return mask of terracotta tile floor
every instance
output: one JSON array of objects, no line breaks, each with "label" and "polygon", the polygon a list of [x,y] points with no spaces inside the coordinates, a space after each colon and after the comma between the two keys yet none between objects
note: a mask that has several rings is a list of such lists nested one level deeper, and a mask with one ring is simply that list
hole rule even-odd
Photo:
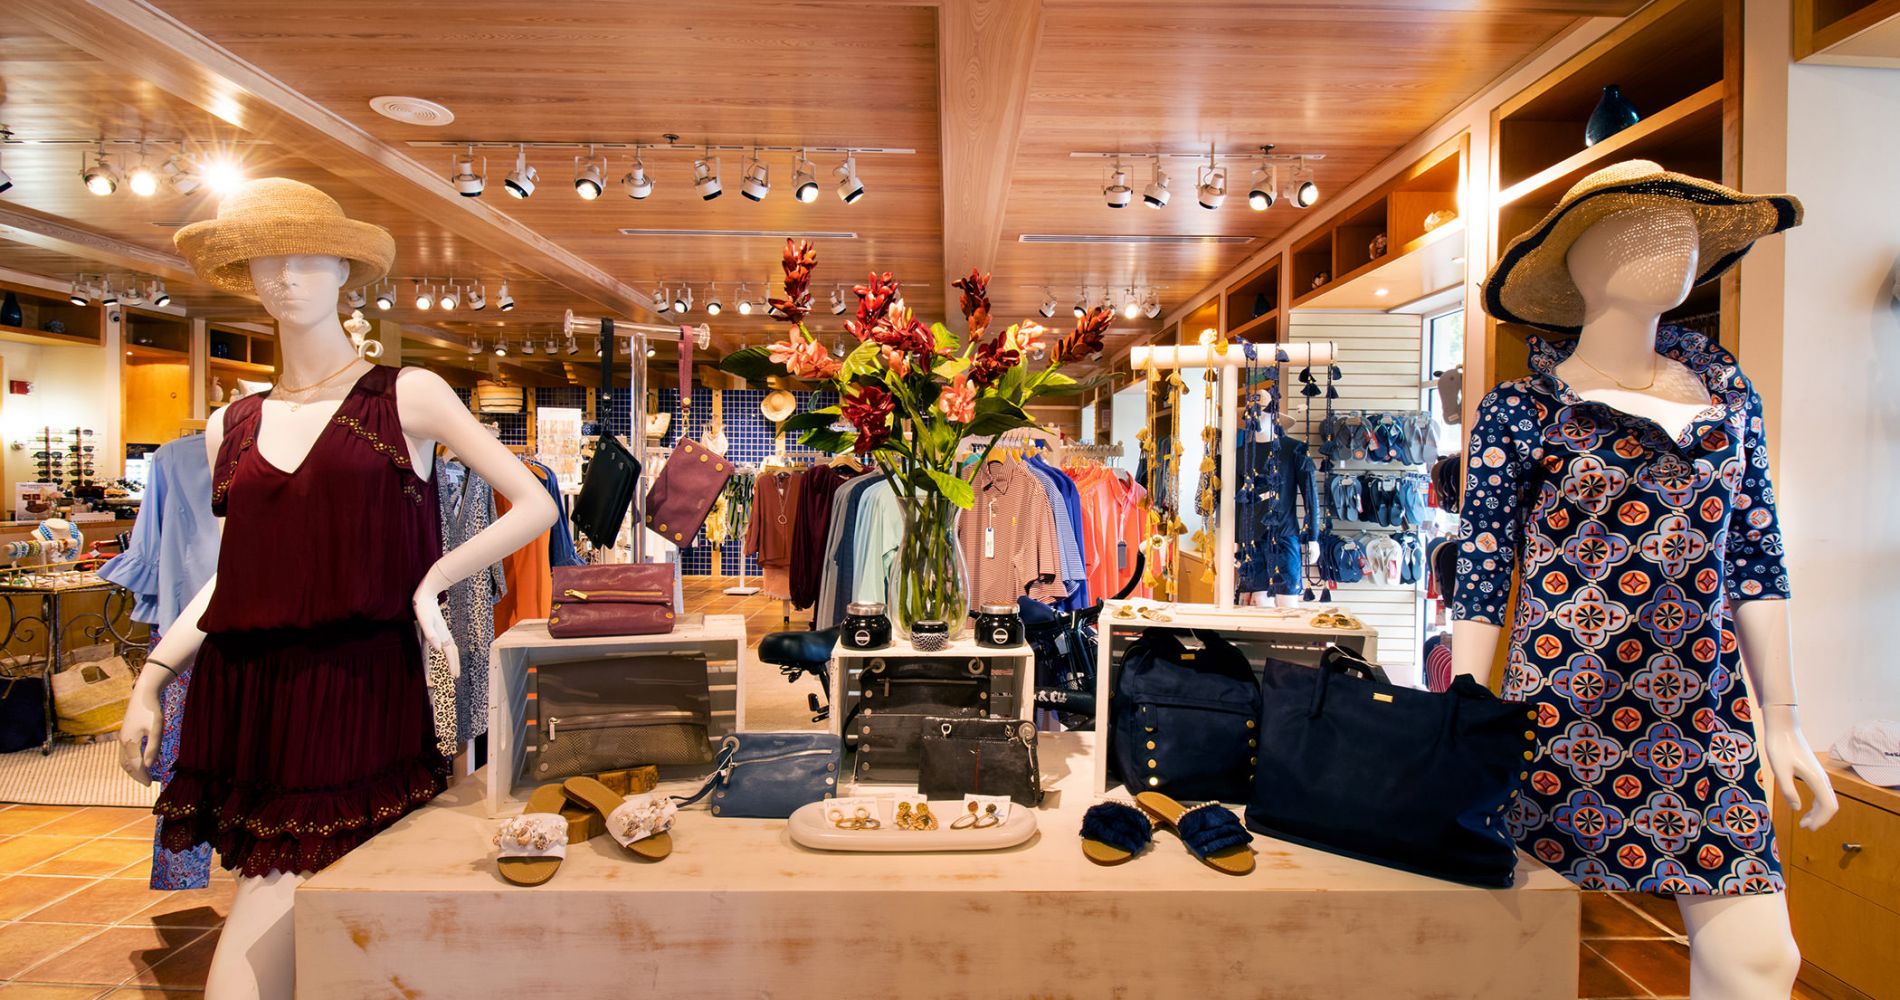
[{"label": "terracotta tile floor", "polygon": [[[148,889],[153,818],[145,810],[0,805],[0,1000],[64,1000],[201,995],[204,976],[236,883],[219,869],[205,890],[163,893]],[[1582,902],[1581,999],[1686,997],[1689,977],[1686,944],[1673,900],[1635,895],[1586,893]],[[804,695],[816,687],[810,680],[788,685],[773,668],[747,657],[748,711],[758,729],[806,725]],[[763,597],[728,597],[719,590],[735,581],[688,580],[685,594],[689,611],[746,614],[751,637],[785,628],[779,602]],[[1796,1000],[1816,997],[1797,987]]]}]

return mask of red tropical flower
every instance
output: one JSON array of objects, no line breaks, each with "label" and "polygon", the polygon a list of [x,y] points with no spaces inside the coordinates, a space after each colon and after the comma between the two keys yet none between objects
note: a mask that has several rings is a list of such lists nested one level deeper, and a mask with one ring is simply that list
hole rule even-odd
[{"label": "red tropical flower", "polygon": [[970,382],[981,388],[987,388],[993,385],[1021,361],[1020,352],[1005,347],[1004,338],[999,336],[996,340],[979,344],[972,359],[968,373]]},{"label": "red tropical flower", "polygon": [[892,431],[891,423],[895,408],[895,401],[891,394],[876,386],[858,386],[855,393],[841,405],[842,416],[858,431],[853,451],[861,456],[874,450],[890,438]]},{"label": "red tropical flower", "polygon": [[991,316],[991,303],[986,290],[991,277],[987,274],[981,274],[974,267],[968,277],[953,281],[952,286],[960,290],[959,304],[962,312],[968,322],[971,338],[980,338],[985,332]]},{"label": "red tropical flower", "polygon": [[811,311],[810,277],[817,260],[816,249],[809,240],[796,240],[787,238],[782,265],[785,276],[784,285],[785,297],[770,299],[770,308],[774,316],[788,323],[797,323]]},{"label": "red tropical flower", "polygon": [[869,338],[882,346],[926,361],[936,353],[936,342],[933,332],[908,309],[901,310],[893,308],[887,312],[869,333]]},{"label": "red tropical flower", "polygon": [[1103,306],[1098,306],[1090,310],[1078,321],[1074,332],[1062,339],[1056,347],[1055,362],[1059,365],[1081,360],[1092,360],[1102,354],[1105,348],[1105,334],[1114,317],[1114,309]]},{"label": "red tropical flower", "polygon": [[856,317],[846,321],[846,329],[861,342],[871,336],[875,327],[885,319],[892,305],[899,297],[899,283],[889,271],[881,274],[872,271],[867,280],[867,284],[854,286],[853,290],[859,301]]}]

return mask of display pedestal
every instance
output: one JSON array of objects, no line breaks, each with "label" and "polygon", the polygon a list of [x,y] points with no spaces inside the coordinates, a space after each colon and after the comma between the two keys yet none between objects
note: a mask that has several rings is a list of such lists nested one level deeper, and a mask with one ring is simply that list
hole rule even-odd
[{"label": "display pedestal", "polygon": [[1562,877],[1521,855],[1516,889],[1472,889],[1258,837],[1259,868],[1251,877],[1224,876],[1192,860],[1171,833],[1159,833],[1149,854],[1118,868],[1099,868],[1083,858],[1076,833],[1090,797],[1089,734],[1045,734],[1042,759],[1049,783],[1070,790],[1038,813],[1039,834],[1018,848],[979,854],[834,854],[792,845],[783,820],[720,820],[696,805],[676,820],[674,855],[660,864],[636,863],[606,837],[573,847],[555,879],[541,888],[514,888],[496,875],[480,778],[469,778],[298,888],[295,910],[300,997],[644,996],[745,998],[1118,996],[1463,997],[1569,1000],[1577,995],[1580,893]]}]

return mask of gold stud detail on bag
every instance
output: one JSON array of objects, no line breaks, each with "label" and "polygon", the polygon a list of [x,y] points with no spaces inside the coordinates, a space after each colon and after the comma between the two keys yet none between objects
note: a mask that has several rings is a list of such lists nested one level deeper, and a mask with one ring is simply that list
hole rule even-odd
[{"label": "gold stud detail on bag", "polygon": [[1523,760],[1529,761],[1534,759],[1534,753],[1528,750],[1523,753]]},{"label": "gold stud detail on bag", "polygon": [[1158,761],[1152,758],[1147,761],[1147,766],[1151,769],[1158,769]]},{"label": "gold stud detail on bag", "polygon": [[1245,724],[1247,729],[1253,729],[1257,728],[1257,722],[1252,719],[1248,719]]},{"label": "gold stud detail on bag", "polygon": [[1148,783],[1151,787],[1155,787],[1159,785],[1161,780],[1158,776],[1150,776],[1148,779]]},{"label": "gold stud detail on bag", "polygon": [[1146,744],[1146,749],[1152,750],[1157,749],[1157,744],[1154,740],[1149,740]]},{"label": "gold stud detail on bag", "polygon": [[702,452],[699,456],[699,461],[703,463],[709,461],[709,456]]}]

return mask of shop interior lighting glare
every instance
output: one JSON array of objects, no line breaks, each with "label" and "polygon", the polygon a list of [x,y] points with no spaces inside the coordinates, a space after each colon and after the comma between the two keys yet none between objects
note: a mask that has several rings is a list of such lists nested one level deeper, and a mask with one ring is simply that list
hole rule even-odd
[{"label": "shop interior lighting glare", "polygon": [[629,172],[621,178],[623,189],[629,198],[636,200],[643,200],[652,194],[654,183],[647,171],[638,144],[634,148],[634,156]]},{"label": "shop interior lighting glare", "polygon": [[526,146],[519,147],[516,163],[504,179],[504,186],[508,193],[518,199],[526,199],[532,196],[538,183],[538,174],[535,168],[526,162]]},{"label": "shop interior lighting glare", "polygon": [[705,307],[707,315],[716,317],[723,311],[723,307],[718,297],[716,289],[716,285],[709,287],[709,297]]},{"label": "shop interior lighting glare", "polygon": [[149,197],[157,192],[159,185],[159,176],[150,166],[143,149],[141,148],[138,162],[129,173],[127,179],[129,187],[134,195],[141,197]]},{"label": "shop interior lighting glare", "polygon": [[1114,163],[1109,181],[1103,188],[1104,199],[1108,207],[1117,209],[1127,207],[1133,199],[1133,191],[1128,182],[1128,175],[1121,161],[1117,159]]},{"label": "shop interior lighting glare", "polygon": [[689,286],[681,286],[680,290],[673,302],[673,309],[676,314],[683,314],[690,312],[694,303],[692,292]]},{"label": "shop interior lighting glare", "polygon": [[109,196],[117,190],[119,179],[117,172],[110,163],[102,142],[94,155],[94,162],[82,169],[82,177],[87,190],[96,196]]},{"label": "shop interior lighting glare", "polygon": [[1125,294],[1122,310],[1123,316],[1128,319],[1135,319],[1140,313],[1140,304],[1134,290],[1130,287]]},{"label": "shop interior lighting glare", "polygon": [[737,304],[737,309],[740,314],[748,316],[752,313],[753,307],[749,297],[749,289],[747,285],[743,284],[739,288]]},{"label": "shop interior lighting glare", "polygon": [[427,310],[433,307],[434,301],[431,289],[423,284],[420,279],[415,279],[416,293],[414,299],[414,306],[419,310]]},{"label": "shop interior lighting glare", "polygon": [[221,195],[232,192],[244,182],[246,174],[242,168],[235,160],[219,157],[206,162],[203,167],[202,176],[204,183],[215,193]]},{"label": "shop interior lighting glare", "polygon": [[494,353],[498,357],[506,357],[508,353],[507,343],[505,333],[498,338]]},{"label": "shop interior lighting glare", "polygon": [[438,299],[440,308],[446,311],[455,310],[459,304],[459,293],[451,278],[450,283],[444,288]]},{"label": "shop interior lighting glare", "polygon": [[395,302],[395,294],[392,286],[386,283],[376,296],[375,301],[379,310],[387,311],[392,308]]},{"label": "shop interior lighting glare", "polygon": [[450,178],[451,184],[459,195],[472,198],[481,196],[485,189],[486,159],[482,160],[482,169],[478,172],[475,167],[476,157],[472,145],[465,154],[454,158],[452,172]]},{"label": "shop interior lighting glare", "polygon": [[695,160],[693,164],[694,178],[694,188],[704,202],[714,200],[722,194],[723,189],[719,176],[719,159],[711,155],[710,145],[706,150],[705,156]]},{"label": "shop interior lighting glare", "polygon": [[497,300],[497,306],[502,312],[512,311],[515,307],[515,301],[509,291],[507,283],[504,279],[500,287]]},{"label": "shop interior lighting glare", "polygon": [[854,154],[847,152],[842,162],[832,172],[839,178],[836,188],[838,197],[847,204],[853,204],[862,197],[865,189],[857,171]]},{"label": "shop interior lighting glare", "polygon": [[793,189],[795,199],[802,203],[812,203],[818,198],[819,188],[815,173],[815,166],[806,156],[805,152],[801,150],[794,161]]},{"label": "shop interior lighting glare", "polygon": [[119,304],[119,294],[114,288],[110,280],[108,278],[103,285],[103,291],[101,297],[101,303],[106,306],[111,306]]},{"label": "shop interior lighting glare", "polygon": [[742,196],[751,201],[760,202],[770,193],[769,166],[759,158],[756,148],[752,157],[743,164],[741,190]]},{"label": "shop interior lighting glare", "polygon": [[581,199],[590,201],[598,198],[604,189],[605,164],[596,157],[594,147],[590,146],[585,160],[576,156],[576,172],[573,183],[577,194]]}]

